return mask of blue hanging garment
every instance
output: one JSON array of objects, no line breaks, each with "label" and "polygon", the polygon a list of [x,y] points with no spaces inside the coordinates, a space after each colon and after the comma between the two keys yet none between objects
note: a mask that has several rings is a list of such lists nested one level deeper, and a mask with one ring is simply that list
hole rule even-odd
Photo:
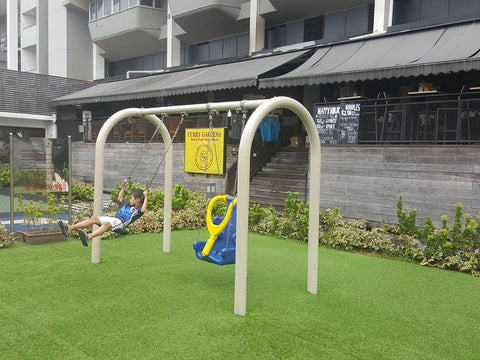
[{"label": "blue hanging garment", "polygon": [[207,227],[208,225],[208,217],[210,216],[213,203],[220,198],[225,199],[227,203],[227,210],[223,217],[215,216],[212,220],[213,225],[220,225],[227,215],[228,218],[225,226],[221,232],[215,237],[213,245],[209,252],[205,257],[202,253],[207,244],[207,241],[196,241],[192,244],[198,259],[220,265],[235,264],[236,242],[236,211],[237,213],[236,200],[229,213],[228,209],[236,198],[224,195],[226,196],[217,196],[210,201],[209,207],[210,211],[207,211]]}]

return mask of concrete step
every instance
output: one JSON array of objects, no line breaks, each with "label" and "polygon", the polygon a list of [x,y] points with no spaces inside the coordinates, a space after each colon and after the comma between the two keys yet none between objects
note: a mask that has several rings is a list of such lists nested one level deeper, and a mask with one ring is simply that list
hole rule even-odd
[{"label": "concrete step", "polygon": [[304,193],[305,192],[305,188],[304,183],[298,182],[291,185],[286,184],[282,183],[277,184],[273,184],[269,182],[257,182],[255,183],[251,182],[250,187],[251,190],[256,190],[269,191],[269,190],[282,192],[287,193],[289,190],[292,194],[296,192],[300,193]]},{"label": "concrete step", "polygon": [[250,199],[250,203],[255,204],[259,204],[263,206],[267,206],[272,205],[279,208],[284,208],[286,199],[268,197],[264,196],[258,196],[260,195],[252,196],[251,194]]},{"label": "concrete step", "polygon": [[308,169],[308,165],[306,164],[294,163],[286,164],[288,163],[277,163],[269,162],[261,169],[277,169],[281,171],[287,169],[291,172],[305,173]]},{"label": "concrete step", "polygon": [[284,209],[289,190],[293,195],[295,192],[299,193],[299,200],[304,202],[305,196],[305,177],[308,167],[308,150],[299,148],[292,148],[286,147],[278,150],[268,163],[263,166],[261,170],[252,178],[250,188],[250,202],[266,206],[271,205],[280,210]]},{"label": "concrete step", "polygon": [[292,173],[285,170],[286,171],[280,171],[276,170],[272,171],[264,171],[263,168],[261,172],[260,170],[255,176],[256,177],[264,179],[277,179],[292,180],[296,180],[305,181],[305,174]]},{"label": "concrete step", "polygon": [[308,158],[308,154],[306,152],[305,154],[301,153],[288,153],[279,152],[277,151],[274,155],[273,157],[275,158],[290,159],[298,159],[305,160],[305,162]]},{"label": "concrete step", "polygon": [[[271,199],[279,199],[284,201],[287,199],[288,195],[288,189],[287,191],[283,191],[278,189],[266,189],[250,188],[250,196],[261,197]],[[301,202],[305,200],[305,196],[304,192],[298,192],[298,198]],[[292,198],[294,196],[293,192],[292,194]]]},{"label": "concrete step", "polygon": [[303,148],[286,146],[279,149],[278,152],[283,152],[288,153],[286,152],[297,153],[308,153],[309,149],[307,148]]},{"label": "concrete step", "polygon": [[258,176],[252,178],[251,183],[250,181],[251,186],[260,185],[275,186],[294,187],[298,187],[300,188],[305,186],[305,181],[303,178],[299,180],[293,179],[289,179],[269,177],[268,174],[264,174],[267,176],[256,177]]},{"label": "concrete step", "polygon": [[292,158],[275,156],[273,157],[272,157],[269,163],[288,164],[296,163],[303,164],[308,164],[308,159],[306,158]]}]

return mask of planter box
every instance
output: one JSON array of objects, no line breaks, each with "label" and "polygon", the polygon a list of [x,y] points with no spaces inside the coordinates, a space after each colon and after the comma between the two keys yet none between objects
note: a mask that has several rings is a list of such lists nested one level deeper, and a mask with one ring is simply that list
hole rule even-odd
[{"label": "planter box", "polygon": [[41,229],[29,230],[21,231],[17,232],[18,240],[25,242],[27,244],[39,244],[43,243],[52,242],[66,241],[66,238],[60,230],[53,228],[47,229]]}]

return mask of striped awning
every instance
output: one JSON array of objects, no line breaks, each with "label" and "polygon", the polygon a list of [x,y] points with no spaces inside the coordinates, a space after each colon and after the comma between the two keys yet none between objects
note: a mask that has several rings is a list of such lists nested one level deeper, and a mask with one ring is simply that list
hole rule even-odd
[{"label": "striped awning", "polygon": [[266,56],[254,56],[244,60],[208,66],[199,66],[177,71],[166,71],[156,75],[132,79],[99,84],[91,88],[53,100],[51,104],[55,106],[118,101],[187,94],[209,91],[257,86],[258,77],[305,54],[308,50],[297,51]]},{"label": "striped awning", "polygon": [[480,22],[470,22],[433,28],[383,35],[337,44],[331,44],[320,47],[306,62],[292,71],[278,77],[262,79],[258,82],[260,88],[267,88],[308,85],[405,77],[474,70],[480,70]]}]

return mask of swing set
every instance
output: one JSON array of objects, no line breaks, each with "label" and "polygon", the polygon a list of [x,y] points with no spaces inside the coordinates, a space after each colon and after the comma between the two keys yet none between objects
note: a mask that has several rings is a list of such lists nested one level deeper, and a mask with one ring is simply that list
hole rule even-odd
[{"label": "swing set", "polygon": [[[122,120],[129,117],[142,117],[156,125],[156,131],[146,146],[151,142],[158,131],[164,140],[165,155],[157,167],[153,179],[163,163],[165,176],[164,203],[163,252],[170,253],[173,167],[173,155],[172,144],[187,113],[208,113],[210,121],[210,133],[212,133],[212,113],[224,111],[242,111],[245,124],[247,110],[254,110],[246,124],[240,140],[236,181],[237,197],[225,195],[216,196],[210,201],[207,211],[207,227],[211,237],[206,241],[196,241],[193,245],[197,258],[218,265],[235,264],[235,289],[234,312],[239,315],[246,315],[246,305],[248,222],[250,167],[251,147],[255,133],[262,119],[273,110],[284,108],[292,111],[300,118],[310,139],[309,190],[309,219],[307,281],[307,291],[316,295],[318,288],[318,247],[320,188],[320,168],[321,164],[320,141],[316,126],[308,110],[296,100],[286,97],[276,97],[272,99],[159,107],[146,109],[132,108],[122,110],[114,114],[104,123],[97,137],[95,152],[94,198],[94,216],[102,216],[102,198],[104,182],[104,152],[106,140],[113,127]],[[181,114],[182,118],[172,139],[163,121],[170,114]],[[92,242],[91,263],[100,263],[100,237],[95,237]],[[223,217],[212,217],[212,209],[216,201],[223,201],[227,203],[227,208]],[[206,162],[208,164],[208,150]],[[157,115],[161,115],[161,121]]]}]

